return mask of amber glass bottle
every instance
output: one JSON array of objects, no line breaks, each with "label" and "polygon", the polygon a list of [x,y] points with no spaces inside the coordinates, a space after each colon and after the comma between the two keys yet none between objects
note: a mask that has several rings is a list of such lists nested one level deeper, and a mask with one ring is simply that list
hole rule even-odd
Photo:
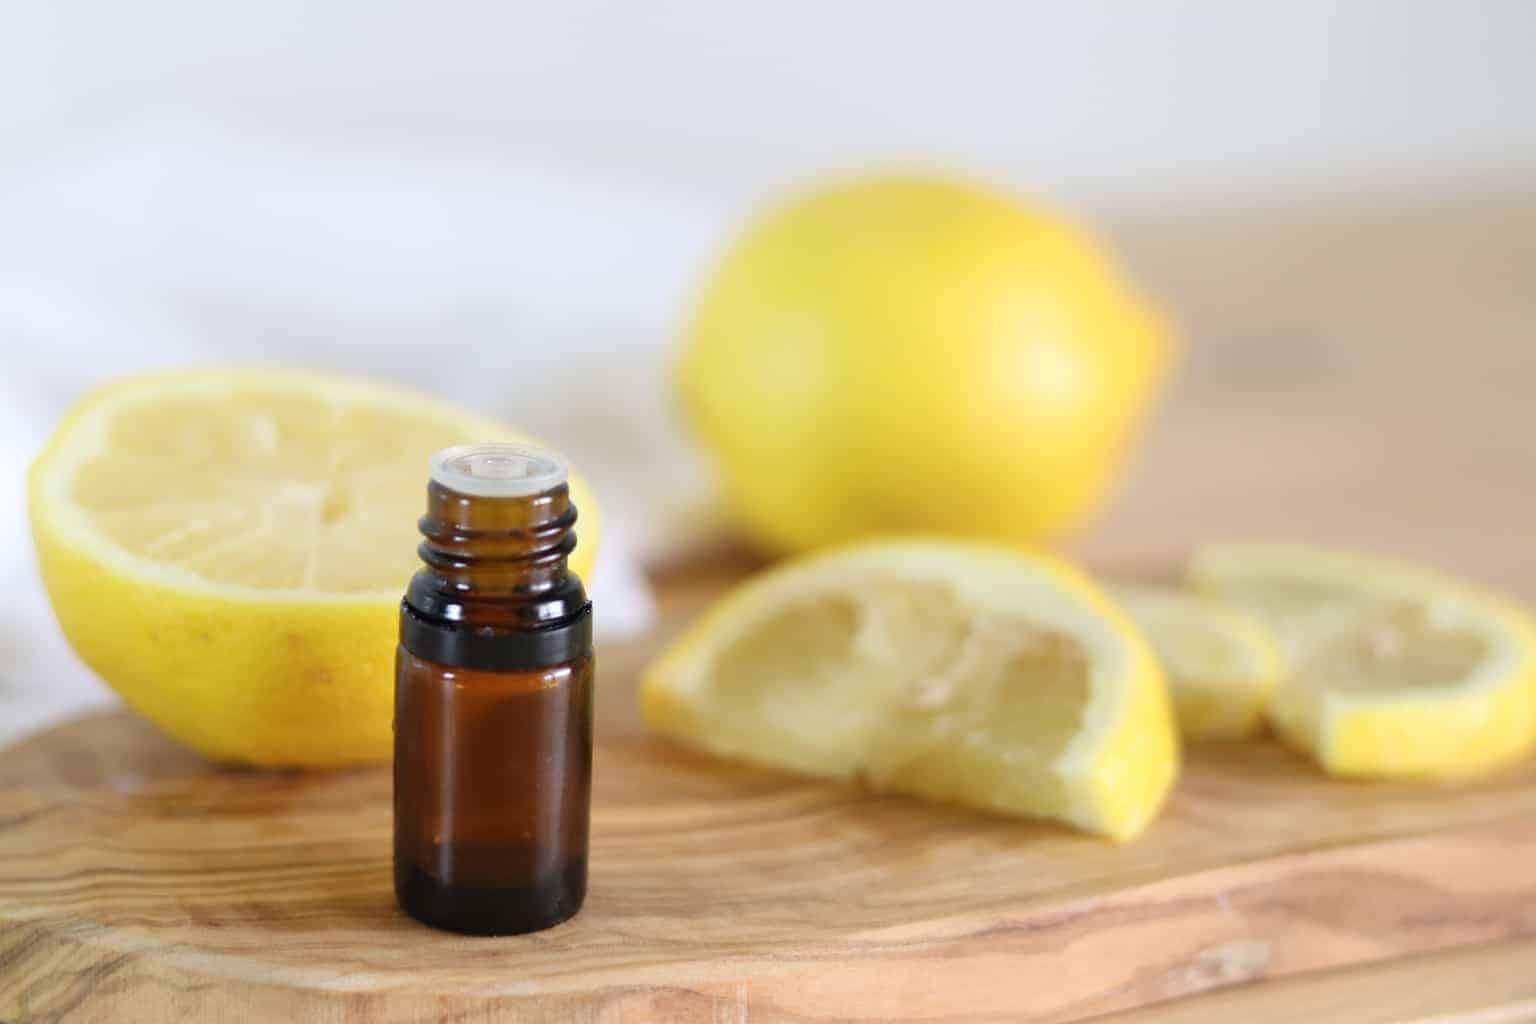
[{"label": "amber glass bottle", "polygon": [[486,444],[450,448],[434,456],[419,551],[423,563],[402,601],[396,684],[394,790],[396,894],[402,909],[428,925],[474,934],[512,934],[547,928],[576,914],[586,892],[593,687],[591,608],[580,580],[567,569],[576,515],[559,458],[522,445]]}]

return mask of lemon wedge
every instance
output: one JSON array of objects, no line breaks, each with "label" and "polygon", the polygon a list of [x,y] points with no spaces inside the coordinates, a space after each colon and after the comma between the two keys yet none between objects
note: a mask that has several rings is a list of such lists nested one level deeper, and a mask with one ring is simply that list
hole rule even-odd
[{"label": "lemon wedge", "polygon": [[[239,370],[186,372],[129,378],[84,398],[66,418],[32,468],[29,484],[30,515],[42,576],[64,633],[79,655],[134,708],[195,749],[217,759],[277,765],[317,765],[377,760],[389,756],[398,604],[413,569],[430,455],[439,448],[467,441],[520,439],[509,427],[407,391],[348,377],[296,372]],[[598,514],[584,483],[573,474],[570,485],[581,515],[581,542],[571,561],[578,574],[591,568]]]},{"label": "lemon wedge", "polygon": [[1250,736],[1262,725],[1265,706],[1281,675],[1281,657],[1273,638],[1255,618],[1218,601],[1166,587],[1131,583],[1116,583],[1108,591],[1144,632],[1162,661],[1181,734],[1190,740],[1229,740]]},{"label": "lemon wedge", "polygon": [[1536,742],[1536,624],[1528,613],[1496,595],[1421,567],[1351,553],[1287,544],[1223,544],[1200,549],[1192,560],[1188,577],[1195,588],[1246,608],[1271,627],[1280,642],[1288,673],[1272,698],[1269,716],[1282,738],[1311,755],[1331,774],[1372,777],[1447,777],[1477,773],[1527,754]]},{"label": "lemon wedge", "polygon": [[1177,738],[1160,667],[1138,629],[1081,573],[1060,561],[1007,548],[948,541],[897,541],[865,544],[791,562],[746,582],[707,613],[649,667],[642,680],[642,710],[652,728],[711,753],[835,779],[861,779],[874,788],[1010,814],[1049,817],[1120,840],[1134,837],[1151,821],[1177,774]]}]

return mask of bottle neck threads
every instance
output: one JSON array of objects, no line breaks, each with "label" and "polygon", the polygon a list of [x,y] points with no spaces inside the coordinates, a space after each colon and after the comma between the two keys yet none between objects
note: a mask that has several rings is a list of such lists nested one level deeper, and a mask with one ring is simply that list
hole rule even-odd
[{"label": "bottle neck threads", "polygon": [[[567,561],[576,544],[576,512],[562,468],[551,457],[532,449],[485,445],[449,450],[434,460],[434,475],[427,488],[427,509],[418,524],[423,539],[417,550],[423,565],[410,582],[401,610],[401,638],[408,651],[424,659],[467,668],[525,670],[551,666],[590,653],[590,605],[580,579],[570,572]],[[557,478],[547,472],[543,489],[526,492],[527,473],[513,478],[494,476],[477,478],[464,471],[444,473],[454,485],[442,483],[438,468],[446,454],[458,452],[458,464],[469,468],[509,450],[512,458],[560,467]]]}]

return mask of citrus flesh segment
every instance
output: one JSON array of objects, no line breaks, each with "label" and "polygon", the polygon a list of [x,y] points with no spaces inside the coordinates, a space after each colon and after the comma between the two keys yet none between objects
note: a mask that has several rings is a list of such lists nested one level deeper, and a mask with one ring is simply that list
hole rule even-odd
[{"label": "citrus flesh segment", "polygon": [[1269,716],[1278,733],[1334,774],[1373,777],[1451,777],[1482,772],[1527,754],[1536,743],[1536,624],[1525,610],[1477,587],[1410,564],[1294,544],[1222,544],[1199,550],[1190,563],[1190,581],[1197,589],[1243,606],[1269,624],[1281,641],[1287,674],[1271,700]]},{"label": "citrus flesh segment", "polygon": [[384,589],[412,570],[414,524],[409,515],[371,515],[376,510],[402,510],[419,497],[423,478],[421,452],[442,447],[462,436],[462,427],[424,416],[353,408],[317,395],[291,395],[256,387],[224,397],[183,398],[168,402],[125,405],[111,421],[103,450],[85,458],[75,470],[73,499],[95,530],[125,551],[218,584],[342,593]]},{"label": "citrus flesh segment", "polygon": [[[136,378],[89,399],[61,429],[39,464],[37,485],[49,516],[80,541],[122,561],[131,559],[142,574],[194,586],[336,595],[399,592],[415,565],[416,528],[430,453],[462,440],[515,436],[502,424],[403,391],[344,377],[273,371],[211,371]],[[578,492],[584,536],[595,533],[595,513]]]},{"label": "citrus flesh segment", "polygon": [[[387,758],[399,599],[414,568],[429,456],[448,443],[527,439],[504,425],[412,392],[350,377],[288,371],[206,370],[129,378],[86,397],[71,411],[31,470],[28,499],[40,568],[57,616],[72,646],[129,704],[183,742],[216,759],[287,765],[347,763]],[[573,475],[570,486],[581,514],[580,543],[570,562],[579,575],[589,571],[598,533],[598,512],[583,482]]]},{"label": "citrus flesh segment", "polygon": [[729,595],[664,652],[642,678],[642,709],[653,728],[707,751],[825,777],[861,780],[875,788],[1011,814],[1051,817],[1122,840],[1139,833],[1154,816],[1177,772],[1177,742],[1160,672],[1150,650],[1135,628],[1080,573],[1057,561],[1004,548],[953,542],[902,541],[865,544],[789,563],[753,579]]},{"label": "citrus flesh segment", "polygon": [[1144,632],[1162,662],[1181,734],[1189,740],[1227,740],[1248,737],[1262,726],[1265,706],[1280,677],[1282,660],[1274,639],[1255,618],[1215,600],[1166,587],[1135,583],[1116,583],[1108,591]]}]

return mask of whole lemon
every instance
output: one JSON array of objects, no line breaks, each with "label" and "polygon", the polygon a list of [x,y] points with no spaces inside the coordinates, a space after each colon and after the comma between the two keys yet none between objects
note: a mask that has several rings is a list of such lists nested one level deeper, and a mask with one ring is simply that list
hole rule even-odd
[{"label": "whole lemon", "polygon": [[958,180],[897,176],[841,184],[804,195],[759,217],[734,244],[704,287],[677,372],[681,394],[694,428],[719,463],[729,504],[742,527],[768,548],[790,553],[883,531],[932,532],[1039,543],[1081,524],[1103,497],[1168,360],[1167,334],[1159,318],[1128,288],[1091,236],[998,190]]}]

